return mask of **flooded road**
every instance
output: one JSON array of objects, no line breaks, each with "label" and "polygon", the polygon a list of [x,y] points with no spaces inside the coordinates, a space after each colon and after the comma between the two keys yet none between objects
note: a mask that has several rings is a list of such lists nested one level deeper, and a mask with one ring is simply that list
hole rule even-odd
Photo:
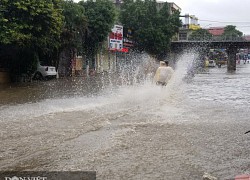
[{"label": "flooded road", "polygon": [[209,69],[206,73],[198,74],[187,84],[182,80],[186,70],[186,64],[180,61],[177,67],[173,78],[166,88],[157,87],[148,79],[142,83],[124,83],[124,77],[120,77],[113,81],[109,76],[94,78],[88,80],[80,78],[55,80],[44,82],[1,87],[0,94],[1,99],[0,114],[0,137],[1,141],[0,156],[0,170],[28,170],[69,171],[80,170],[84,171],[91,170],[97,171],[97,179],[164,179],[189,180],[202,179],[202,175],[206,172],[220,179],[231,179],[240,174],[250,173],[250,134],[243,134],[250,129],[249,113],[250,95],[249,90],[250,64],[244,64],[238,65],[236,73],[227,75],[225,67]]}]

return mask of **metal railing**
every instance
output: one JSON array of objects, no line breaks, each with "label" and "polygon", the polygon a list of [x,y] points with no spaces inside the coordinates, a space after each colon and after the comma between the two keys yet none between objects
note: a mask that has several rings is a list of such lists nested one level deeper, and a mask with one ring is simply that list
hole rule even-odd
[{"label": "metal railing", "polygon": [[[249,40],[247,40],[245,36],[240,37],[230,36],[215,36],[211,37],[205,36],[201,37],[203,36],[199,36],[197,37],[187,37],[186,39],[184,38],[180,38],[176,41],[195,41],[195,42],[199,41],[203,42],[201,41],[212,42],[249,42]],[[172,40],[175,41],[177,40]]]}]

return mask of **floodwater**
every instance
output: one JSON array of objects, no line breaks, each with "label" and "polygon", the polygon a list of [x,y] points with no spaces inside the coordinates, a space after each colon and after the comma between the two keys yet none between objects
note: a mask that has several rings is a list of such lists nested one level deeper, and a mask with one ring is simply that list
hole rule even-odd
[{"label": "floodwater", "polygon": [[127,67],[121,70],[115,79],[108,74],[103,76],[84,78],[74,78],[24,84],[2,86],[0,90],[0,170],[26,170],[38,171],[42,170],[57,171],[93,170],[97,172],[97,179],[118,179],[134,179],[191,180],[202,179],[203,173],[208,173],[220,179],[233,179],[237,174],[250,174],[250,134],[244,134],[250,127],[249,114],[250,94],[249,90],[250,64],[243,64],[237,65],[237,71],[233,74],[227,74],[226,67],[218,68],[211,68],[200,74],[196,74],[194,78],[187,82],[183,81],[188,65],[193,56],[189,54],[182,57],[177,64],[173,78],[166,88],[157,87],[152,82],[150,76],[142,76],[143,80],[137,81],[140,70]]}]

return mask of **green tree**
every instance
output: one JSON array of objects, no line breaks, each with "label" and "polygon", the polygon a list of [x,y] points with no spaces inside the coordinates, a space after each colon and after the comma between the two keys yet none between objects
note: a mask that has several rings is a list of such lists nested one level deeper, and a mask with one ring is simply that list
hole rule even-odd
[{"label": "green tree", "polygon": [[59,51],[57,54],[57,61],[56,66],[59,66],[59,56],[62,52],[66,58],[62,61],[65,61],[62,63],[64,67],[68,71],[65,71],[65,75],[67,75],[71,74],[72,70],[70,69],[72,61],[72,60],[76,55],[77,51],[78,53],[82,52],[82,42],[84,38],[85,33],[87,29],[87,19],[85,15],[85,10],[83,6],[77,3],[73,2],[73,0],[65,0],[62,7],[63,9],[64,23],[63,30],[61,34],[61,42]]},{"label": "green tree", "polygon": [[225,27],[224,32],[221,37],[223,40],[241,40],[242,38],[243,33],[240,31],[236,29],[236,26],[230,25],[229,25]]},{"label": "green tree", "polygon": [[[15,73],[19,74],[28,71],[35,60],[39,59],[39,56],[50,56],[54,50],[58,48],[60,43],[59,38],[62,30],[63,22],[62,10],[61,6],[62,0],[46,0],[42,1],[32,0],[1,0],[0,9],[0,46],[1,52],[0,57],[1,61],[0,64],[8,64],[11,70]],[[27,68],[22,68],[23,65]],[[19,59],[24,59],[23,61]],[[4,61],[9,61],[7,63]]]},{"label": "green tree", "polygon": [[61,5],[61,0],[47,0],[43,1],[31,0],[21,0],[23,1],[15,0],[2,0],[1,6],[0,33],[0,43],[5,44],[16,44],[22,47],[33,47],[34,45],[41,48],[47,48],[49,51],[53,46],[58,45],[58,41],[62,28],[63,23],[63,19]]},{"label": "green tree", "polygon": [[125,0],[121,8],[120,20],[124,26],[133,30],[133,37],[135,48],[141,51],[145,51],[152,55],[160,56],[164,54],[168,51],[170,45],[171,39],[178,31],[179,27],[181,26],[181,22],[179,18],[179,12],[174,12],[174,14],[170,15],[167,1],[164,5],[159,11],[157,8],[157,2],[154,0],[144,0],[146,1],[139,0],[135,1],[131,0]]},{"label": "green tree", "polygon": [[203,29],[197,29],[199,30],[195,30],[189,37],[189,40],[204,41],[205,39],[205,41],[213,39],[212,38],[212,34],[207,31],[209,30]]},{"label": "green tree", "polygon": [[63,2],[63,6],[64,24],[63,31],[61,35],[61,48],[76,48],[78,52],[79,51],[82,51],[81,45],[82,45],[81,39],[82,40],[87,29],[87,19],[85,15],[85,11],[83,6],[79,5],[78,3],[74,3],[73,0],[67,0]]},{"label": "green tree", "polygon": [[86,57],[86,63],[88,67],[90,61],[91,63],[92,61],[91,65],[95,67],[95,62],[94,57],[96,54],[100,43],[104,41],[108,36],[108,35],[112,28],[116,19],[117,15],[115,7],[112,1],[106,0],[96,0],[95,2],[92,0],[88,0],[90,1],[80,1],[79,4],[83,6],[85,10],[85,14],[87,18],[87,31],[85,31],[82,43],[83,50],[82,52]]}]

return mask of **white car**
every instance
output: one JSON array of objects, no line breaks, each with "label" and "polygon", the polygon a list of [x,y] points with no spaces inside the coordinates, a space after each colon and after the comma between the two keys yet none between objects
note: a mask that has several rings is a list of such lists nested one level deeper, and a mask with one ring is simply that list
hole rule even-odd
[{"label": "white car", "polygon": [[48,66],[44,64],[42,63],[44,62],[38,62],[37,67],[37,69],[35,73],[34,74],[33,79],[40,80],[51,78],[55,78],[57,74],[56,69],[54,66]]},{"label": "white car", "polygon": [[213,60],[209,60],[208,65],[208,67],[215,67],[216,66],[216,62]]}]

